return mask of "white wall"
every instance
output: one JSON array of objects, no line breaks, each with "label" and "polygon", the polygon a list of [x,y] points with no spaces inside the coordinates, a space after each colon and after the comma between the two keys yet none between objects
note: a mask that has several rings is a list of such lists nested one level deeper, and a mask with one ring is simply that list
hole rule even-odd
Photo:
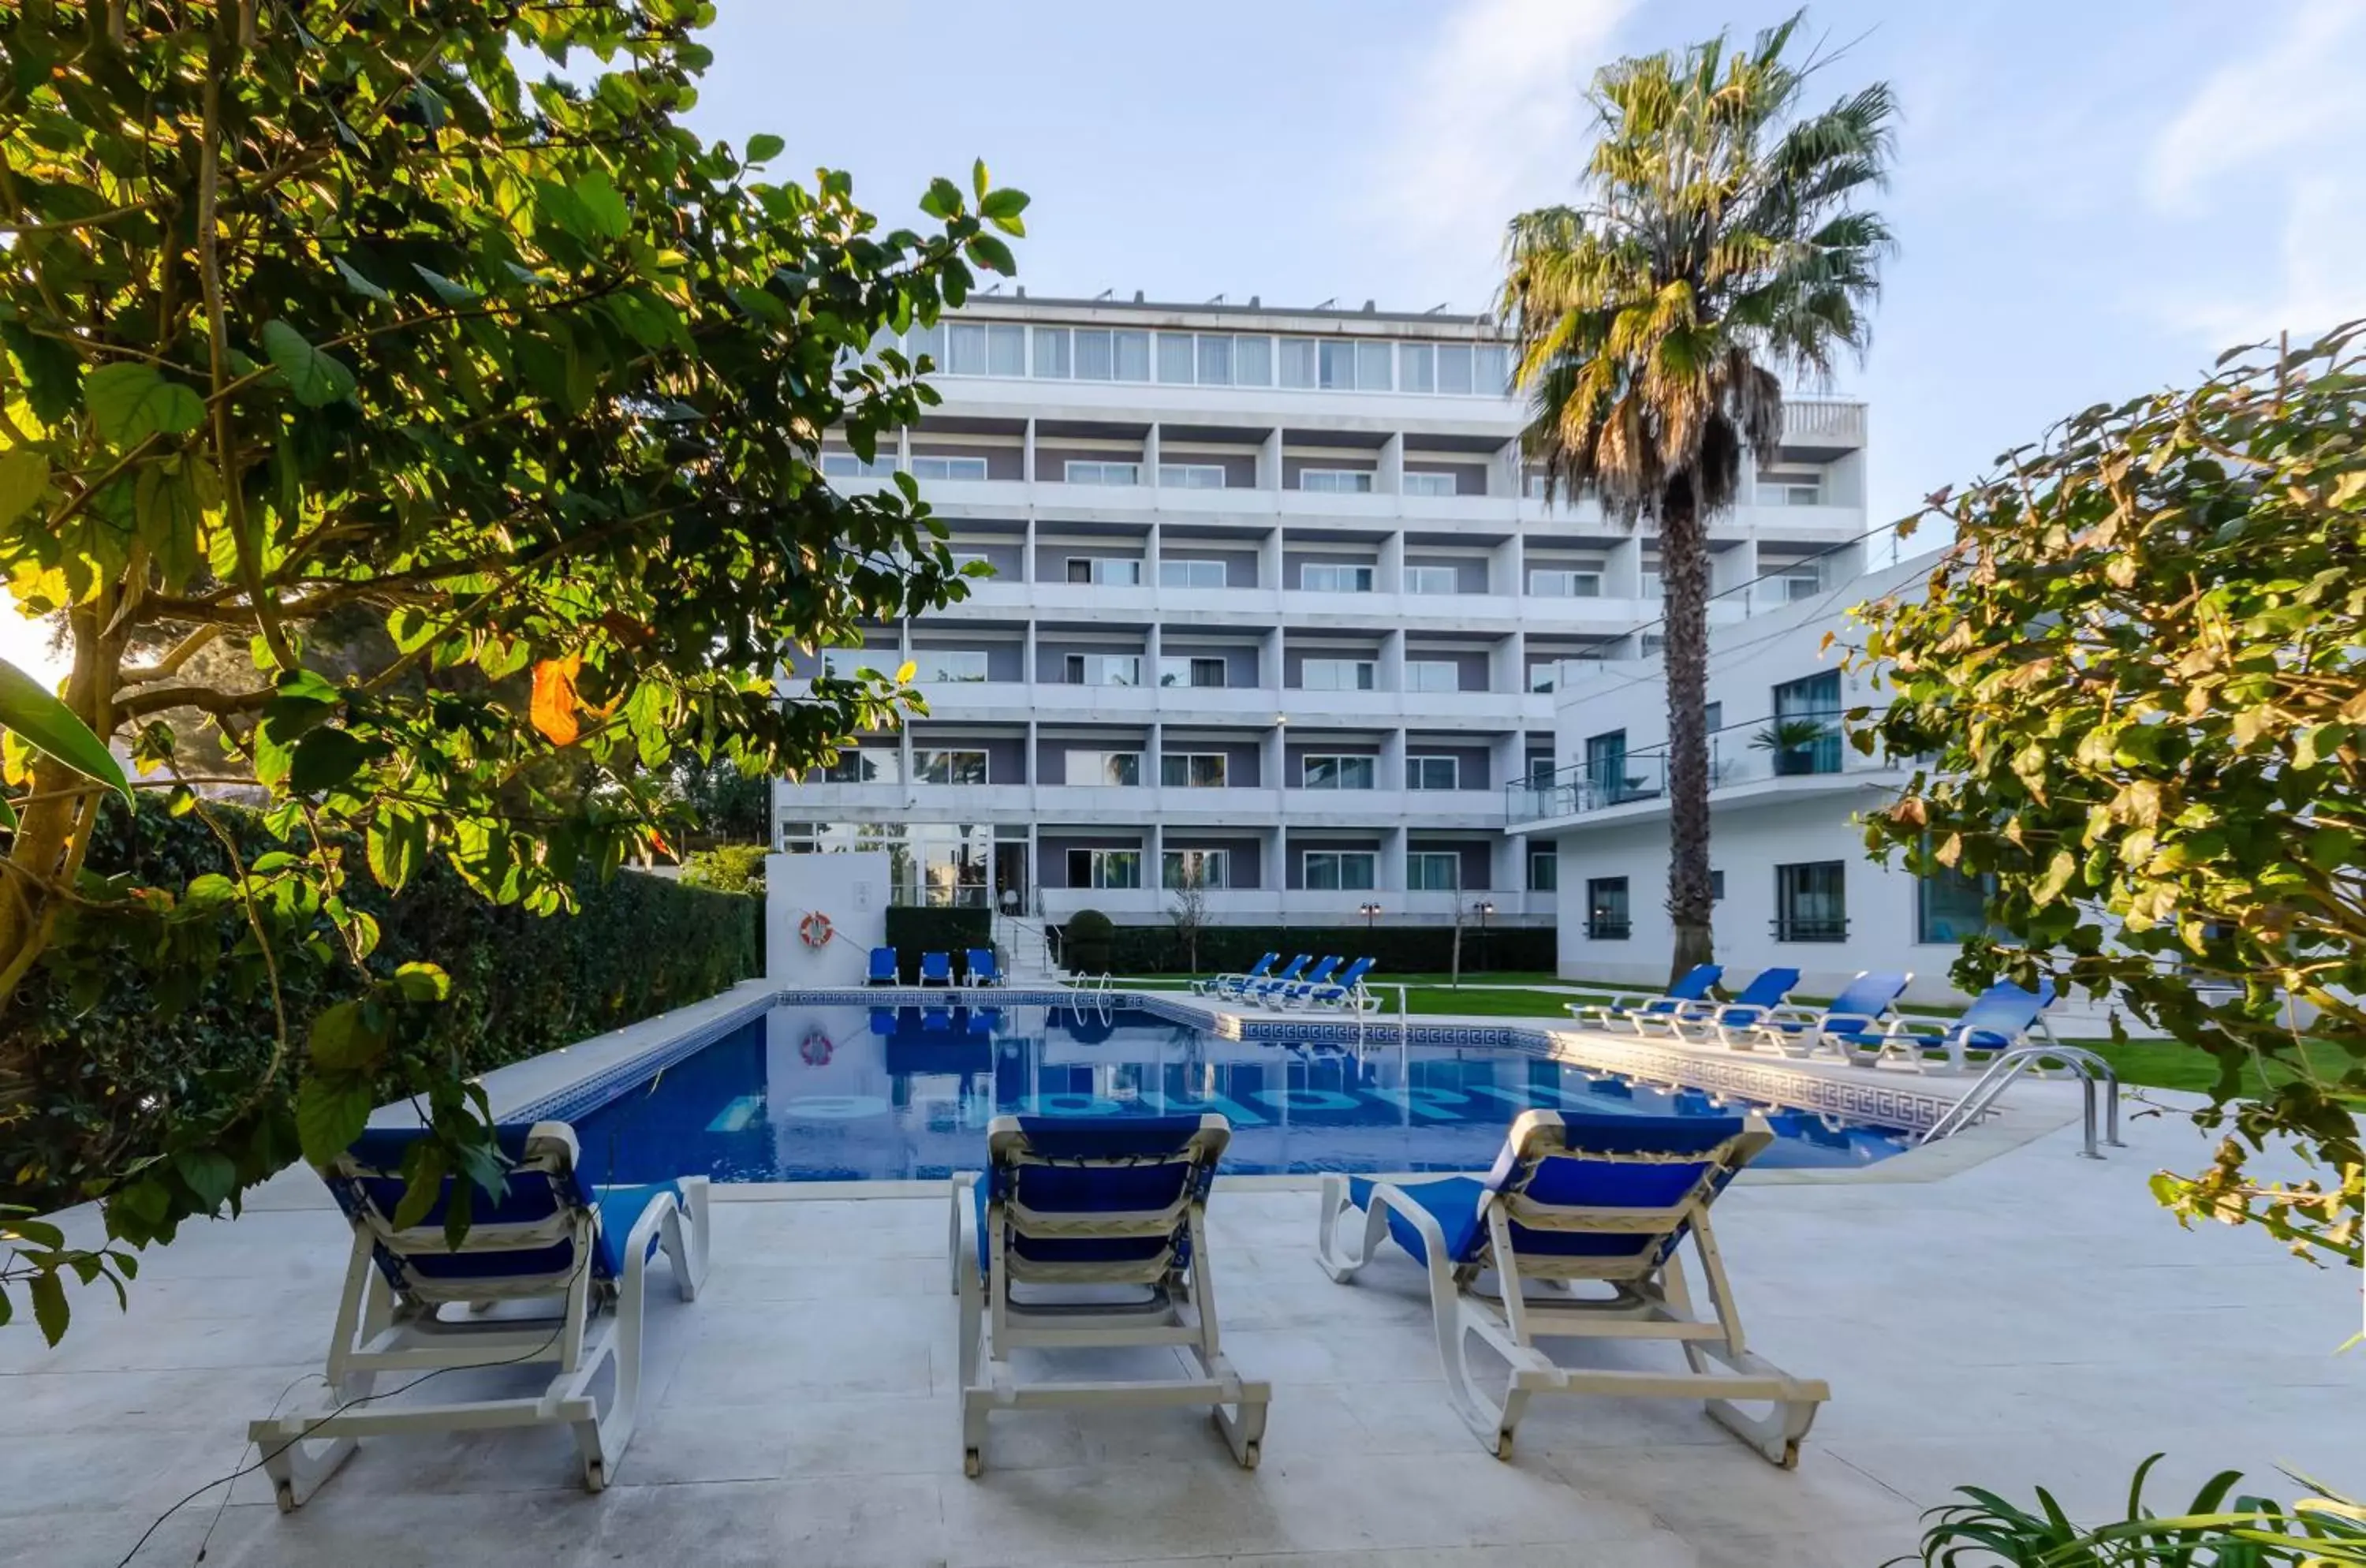
[{"label": "white wall", "polygon": [[[766,974],[774,984],[785,987],[861,985],[867,976],[869,948],[885,943],[885,914],[889,901],[889,857],[884,851],[822,854],[772,854],[766,858]],[[800,939],[797,927],[808,911],[825,912],[832,923],[835,938],[820,949],[808,948]]]},{"label": "white wall", "polygon": [[[1964,999],[1946,978],[1958,951],[1956,943],[1917,943],[1917,878],[1868,858],[1861,827],[1848,818],[1850,796],[1824,796],[1713,813],[1710,863],[1725,873],[1725,896],[1713,911],[1714,953],[1736,989],[1761,968],[1780,964],[1800,969],[1802,994],[1831,996],[1862,969],[1913,972],[1909,999],[1945,1002]],[[1668,821],[1663,817],[1573,834],[1561,840],[1558,966],[1561,976],[1656,987],[1668,980],[1673,948],[1673,929],[1665,909],[1668,855]],[[1774,939],[1776,864],[1836,860],[1845,863],[1846,942],[1780,943]],[[1626,941],[1592,941],[1585,934],[1586,879],[1628,876],[1632,933]]]}]

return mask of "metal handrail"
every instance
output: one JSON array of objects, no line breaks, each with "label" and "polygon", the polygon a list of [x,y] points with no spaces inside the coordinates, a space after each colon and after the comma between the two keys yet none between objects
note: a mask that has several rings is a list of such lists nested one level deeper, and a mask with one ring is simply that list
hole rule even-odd
[{"label": "metal handrail", "polygon": [[2067,1065],[2081,1081],[2083,1102],[2083,1158],[2101,1159],[2097,1145],[2096,1089],[2099,1083],[2106,1088],[2104,1145],[2112,1147],[2126,1147],[2119,1137],[2118,1078],[2109,1061],[2086,1048],[2050,1043],[2015,1047],[1999,1055],[1967,1092],[1917,1140],[1925,1145],[1960,1132],[1989,1112],[2010,1082],[2045,1059]]}]

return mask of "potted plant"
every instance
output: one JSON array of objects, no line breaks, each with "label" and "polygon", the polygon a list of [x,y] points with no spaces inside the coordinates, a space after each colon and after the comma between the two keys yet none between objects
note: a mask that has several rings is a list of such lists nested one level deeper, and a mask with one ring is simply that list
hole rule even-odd
[{"label": "potted plant", "polygon": [[1824,722],[1811,718],[1777,719],[1751,738],[1751,747],[1774,753],[1774,771],[1777,776],[1799,775],[1815,772],[1814,747],[1831,733]]}]

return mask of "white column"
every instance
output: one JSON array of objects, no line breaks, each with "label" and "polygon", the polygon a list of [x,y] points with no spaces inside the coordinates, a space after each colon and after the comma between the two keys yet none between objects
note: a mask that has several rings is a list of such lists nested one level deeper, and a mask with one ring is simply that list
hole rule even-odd
[{"label": "white column", "polygon": [[[1380,689],[1403,694],[1405,690],[1405,635],[1401,627],[1386,631],[1382,636],[1378,661],[1379,668],[1377,672]],[[1402,710],[1404,705],[1401,700],[1397,705]]]},{"label": "white column", "polygon": [[1272,491],[1282,489],[1283,468],[1282,461],[1282,430],[1278,427],[1269,431],[1262,443],[1257,461],[1257,488]]},{"label": "white column", "polygon": [[1161,460],[1161,446],[1160,426],[1155,421],[1149,424],[1145,434],[1143,455],[1144,482],[1155,489],[1158,484],[1158,470]]},{"label": "white column", "polygon": [[1403,531],[1392,531],[1381,537],[1375,574],[1375,588],[1378,592],[1394,594],[1402,592],[1403,580],[1404,539]]},{"label": "white column", "polygon": [[1404,466],[1403,436],[1401,433],[1392,433],[1381,447],[1374,486],[1375,493],[1402,494]]},{"label": "white column", "polygon": [[1643,538],[1638,532],[1615,542],[1606,556],[1603,590],[1606,598],[1639,598]]},{"label": "white column", "polygon": [[1281,590],[1290,586],[1284,580],[1284,537],[1282,528],[1278,525],[1264,535],[1259,543],[1258,586],[1261,590],[1271,591]]},{"label": "white column", "polygon": [[1036,478],[1036,421],[1031,417],[1024,422],[1022,450],[1022,479],[1031,486]]},{"label": "white column", "polygon": [[[1038,545],[1038,524],[1031,503],[1024,524],[1023,543],[1024,553],[1020,581],[1031,584],[1039,580],[1036,557]],[[1032,459],[1031,434],[1028,460],[1031,472]],[[1030,628],[1031,637],[1032,623],[1031,618]]]}]

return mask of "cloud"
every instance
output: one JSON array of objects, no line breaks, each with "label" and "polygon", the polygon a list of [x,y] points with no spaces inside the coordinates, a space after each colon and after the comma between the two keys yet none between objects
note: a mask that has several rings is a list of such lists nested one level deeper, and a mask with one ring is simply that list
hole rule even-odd
[{"label": "cloud", "polygon": [[1516,211],[1569,196],[1588,142],[1592,111],[1583,96],[1594,70],[1611,57],[1611,39],[1634,0],[1462,0],[1449,10],[1394,98],[1403,109],[1379,146],[1366,185],[1366,214],[1386,224],[1378,243],[1406,253],[1398,275],[1452,294],[1457,310],[1479,310],[1493,277],[1504,224]]},{"label": "cloud", "polygon": [[[2318,330],[2366,312],[2366,270],[2356,263],[2366,244],[2366,96],[2356,89],[2355,62],[2366,46],[2366,8],[2346,0],[2308,0],[2289,12],[2289,23],[2256,49],[2221,64],[2164,127],[2150,147],[2143,175],[2146,202],[2164,217],[2203,220],[2232,231],[2248,276],[2203,294],[2191,292],[2161,302],[2171,324],[2217,342],[2265,336],[2282,329]],[[2259,244],[2239,244],[2246,228],[2262,238]]]}]

